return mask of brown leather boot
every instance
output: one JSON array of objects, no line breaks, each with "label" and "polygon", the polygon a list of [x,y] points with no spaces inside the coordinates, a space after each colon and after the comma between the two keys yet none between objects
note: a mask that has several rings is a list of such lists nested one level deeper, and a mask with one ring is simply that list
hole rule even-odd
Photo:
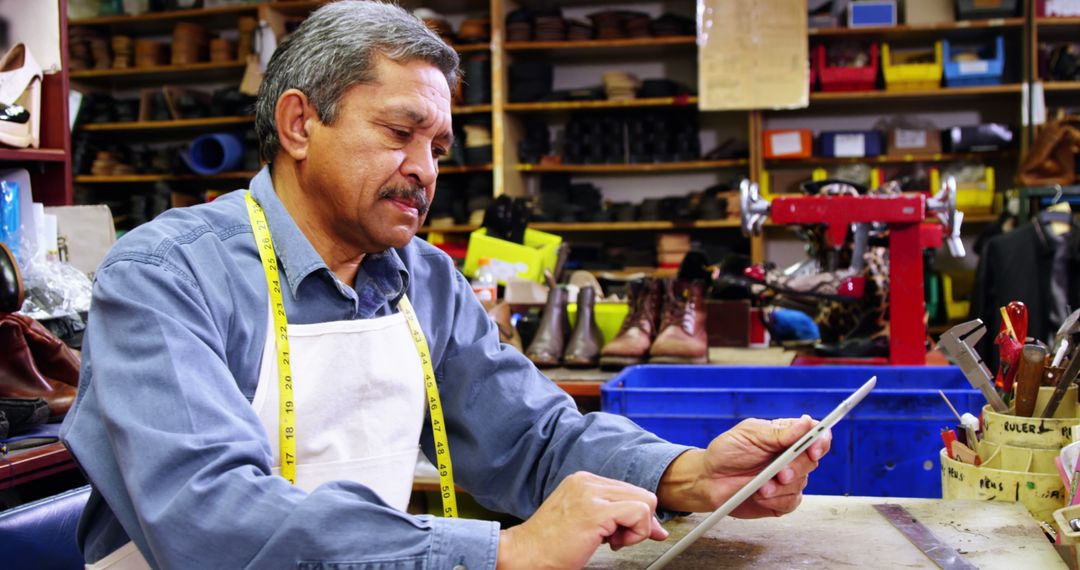
[{"label": "brown leather boot", "polygon": [[35,365],[43,376],[73,386],[77,386],[78,382],[80,366],[80,359],[71,349],[43,325],[34,319],[20,314],[9,314],[1,316],[1,320],[15,320],[22,328],[26,342],[32,354]]},{"label": "brown leather boot", "polygon": [[704,283],[700,281],[669,280],[665,284],[664,304],[660,330],[649,351],[651,363],[703,364],[707,362],[708,348],[707,336],[705,328],[706,314],[704,303]]},{"label": "brown leather boot", "polygon": [[24,290],[20,271],[13,253],[2,243],[0,243],[0,313],[8,313],[20,310],[24,299]]},{"label": "brown leather boot", "polygon": [[521,336],[513,325],[511,319],[511,311],[510,304],[505,302],[499,302],[489,309],[487,309],[487,313],[498,329],[500,342],[510,345],[517,349],[519,352],[523,352]]},{"label": "brown leather boot", "polygon": [[0,355],[0,397],[11,398],[43,398],[49,406],[51,418],[56,419],[62,418],[71,406],[77,393],[76,388],[43,376],[36,367],[20,326],[11,320],[0,321],[0,345],[5,349]]},{"label": "brown leather boot", "polygon": [[549,292],[547,302],[536,334],[525,355],[535,364],[540,367],[551,367],[558,366],[564,350],[566,339],[569,333],[569,327],[566,309],[568,295],[566,290],[560,287],[552,287]]},{"label": "brown leather boot", "polygon": [[579,289],[577,302],[576,325],[567,343],[563,361],[565,366],[575,368],[582,368],[595,367],[597,364],[601,345],[603,344],[603,336],[595,319],[595,290],[589,286]]},{"label": "brown leather boot", "polygon": [[644,362],[648,354],[651,345],[656,335],[661,302],[661,283],[653,279],[643,279],[630,282],[628,289],[628,298],[629,312],[616,336],[604,346],[601,352],[600,365],[602,369],[617,369]]}]

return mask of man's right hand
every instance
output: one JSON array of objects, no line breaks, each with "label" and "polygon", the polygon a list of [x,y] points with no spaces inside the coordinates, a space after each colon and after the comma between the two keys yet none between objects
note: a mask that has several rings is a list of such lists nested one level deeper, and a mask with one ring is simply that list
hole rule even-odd
[{"label": "man's right hand", "polygon": [[657,504],[657,497],[649,491],[624,482],[609,479],[585,472],[577,472],[565,479],[530,518],[520,525],[501,531],[497,563],[499,570],[514,570],[518,568],[582,568],[602,542],[608,542],[613,550],[639,543],[647,539],[664,540],[669,533],[661,527],[654,514]]}]

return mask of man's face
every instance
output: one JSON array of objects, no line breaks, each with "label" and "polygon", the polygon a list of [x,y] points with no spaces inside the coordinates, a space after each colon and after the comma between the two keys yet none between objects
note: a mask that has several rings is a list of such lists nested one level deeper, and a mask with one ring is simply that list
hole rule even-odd
[{"label": "man's face", "polygon": [[351,87],[342,97],[335,122],[331,125],[315,122],[310,132],[309,147],[301,176],[306,195],[316,203],[327,231],[345,246],[372,253],[406,245],[422,224],[434,194],[438,157],[448,152],[452,139],[449,86],[441,71],[430,64],[418,61],[402,64],[381,57],[376,66],[376,82]]}]

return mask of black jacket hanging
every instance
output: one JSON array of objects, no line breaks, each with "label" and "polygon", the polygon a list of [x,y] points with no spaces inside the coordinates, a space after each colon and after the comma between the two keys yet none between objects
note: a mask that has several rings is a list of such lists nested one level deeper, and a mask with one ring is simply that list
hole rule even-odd
[{"label": "black jacket hanging", "polygon": [[[992,343],[1000,327],[1000,308],[1015,300],[1024,302],[1028,309],[1028,336],[1049,342],[1055,332],[1050,321],[1052,298],[1050,290],[1054,249],[1046,234],[1047,230],[1037,218],[1012,232],[994,237],[987,244],[978,264],[977,275],[971,303],[970,318],[981,318],[988,328],[986,334],[977,347],[992,372],[996,370],[998,359],[997,347]],[[1070,233],[1064,237],[1068,253],[1066,259],[1068,278],[1067,297],[1070,308],[1080,307],[1080,226],[1074,219]]]}]

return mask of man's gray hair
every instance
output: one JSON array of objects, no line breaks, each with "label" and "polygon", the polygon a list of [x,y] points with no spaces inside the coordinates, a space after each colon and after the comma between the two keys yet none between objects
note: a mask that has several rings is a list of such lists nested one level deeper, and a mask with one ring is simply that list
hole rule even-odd
[{"label": "man's gray hair", "polygon": [[259,141],[261,159],[269,163],[274,160],[280,145],[275,126],[275,107],[280,96],[290,88],[298,89],[306,95],[324,124],[332,124],[336,119],[340,99],[350,87],[376,80],[375,67],[380,55],[400,64],[418,60],[430,63],[444,74],[451,89],[455,88],[459,70],[458,55],[420,20],[396,5],[370,0],[341,0],[316,9],[275,51],[267,67],[256,102],[256,133]]}]

